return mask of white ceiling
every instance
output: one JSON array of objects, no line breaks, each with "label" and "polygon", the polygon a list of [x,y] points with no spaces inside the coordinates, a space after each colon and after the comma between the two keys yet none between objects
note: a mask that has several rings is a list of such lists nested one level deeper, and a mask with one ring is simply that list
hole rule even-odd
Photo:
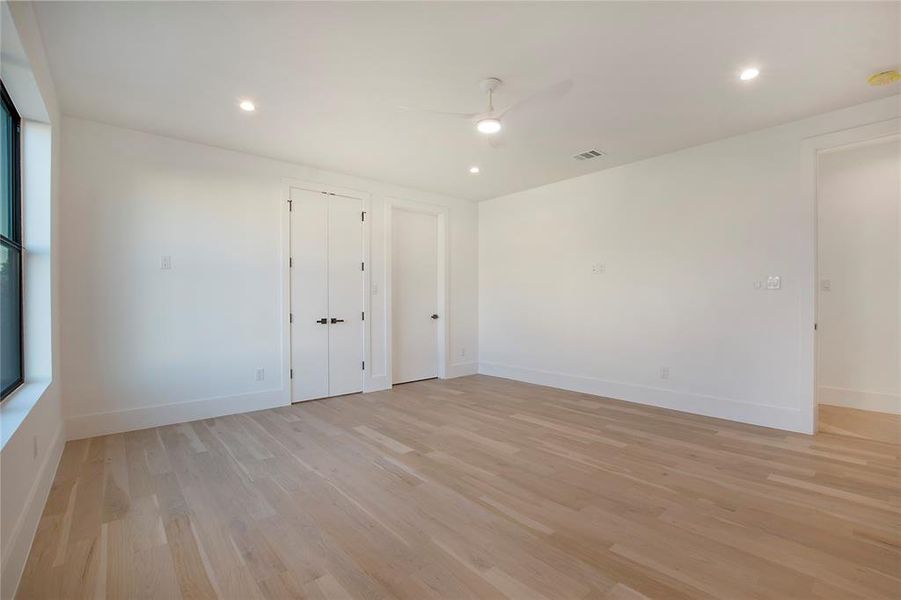
[{"label": "white ceiling", "polygon": [[[39,3],[36,7],[63,113],[476,200],[496,196],[900,92],[898,86],[871,89],[865,82],[869,74],[899,64],[899,3],[474,3],[151,3]],[[398,104],[473,113],[485,105],[476,84],[487,75],[504,79],[495,101],[502,106],[549,84],[572,78],[575,87],[564,98],[520,111],[505,122],[501,148],[491,148],[468,122],[396,110]],[[602,158],[579,163],[570,156],[593,147],[608,153]],[[748,84],[737,80],[740,69],[758,65],[762,76]],[[241,97],[253,98],[259,108],[255,114],[242,113],[236,106]],[[467,173],[473,163],[482,167],[479,176]]]}]

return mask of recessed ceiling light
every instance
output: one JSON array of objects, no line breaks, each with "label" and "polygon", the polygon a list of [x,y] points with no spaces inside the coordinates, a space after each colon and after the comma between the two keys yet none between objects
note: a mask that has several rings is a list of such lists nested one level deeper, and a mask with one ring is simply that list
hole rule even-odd
[{"label": "recessed ceiling light", "polygon": [[472,174],[477,174],[480,172],[480,168],[477,166],[473,166],[469,168],[469,172]]},{"label": "recessed ceiling light", "polygon": [[476,126],[478,131],[484,134],[494,134],[500,131],[502,127],[500,120],[493,118],[486,118],[479,121]]},{"label": "recessed ceiling light", "polygon": [[250,100],[242,100],[239,105],[242,110],[246,112],[251,112],[255,111],[255,104]]},{"label": "recessed ceiling light", "polygon": [[748,81],[754,79],[758,76],[760,72],[757,68],[752,67],[746,69],[741,72],[740,77],[741,81]]}]

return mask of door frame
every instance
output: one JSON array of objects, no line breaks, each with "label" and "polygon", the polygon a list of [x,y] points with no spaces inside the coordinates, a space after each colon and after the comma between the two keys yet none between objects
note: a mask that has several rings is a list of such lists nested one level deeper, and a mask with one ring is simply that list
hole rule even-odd
[{"label": "door frame", "polygon": [[402,210],[437,216],[437,300],[436,309],[439,316],[437,338],[437,375],[439,379],[447,379],[449,332],[448,296],[449,292],[448,279],[449,274],[448,229],[448,208],[444,206],[392,197],[385,197],[386,267],[385,271],[386,305],[386,372],[389,387],[393,387],[393,236],[393,224],[395,211]]},{"label": "door frame", "polygon": [[818,348],[816,327],[818,316],[819,287],[818,242],[818,187],[819,179],[818,166],[820,154],[843,147],[878,141],[901,133],[901,119],[897,117],[813,137],[802,140],[800,158],[802,197],[808,216],[807,242],[802,245],[807,254],[805,264],[810,265],[805,284],[801,286],[799,313],[801,318],[800,345],[800,356],[801,384],[799,392],[801,402],[798,429],[804,433],[813,434],[818,430],[818,397],[817,393],[818,371]]},{"label": "door frame", "polygon": [[281,218],[282,274],[281,280],[282,292],[282,380],[284,388],[288,391],[288,404],[293,404],[293,381],[291,377],[292,359],[291,331],[290,314],[292,309],[291,294],[292,283],[291,254],[291,222],[290,201],[292,188],[322,194],[343,196],[361,201],[362,209],[367,217],[362,223],[362,259],[365,266],[363,270],[363,282],[361,290],[365,315],[363,326],[362,352],[364,363],[361,373],[362,389],[364,393],[372,390],[371,375],[371,298],[368,292],[371,288],[371,209],[371,194],[358,190],[294,179],[284,178]]}]

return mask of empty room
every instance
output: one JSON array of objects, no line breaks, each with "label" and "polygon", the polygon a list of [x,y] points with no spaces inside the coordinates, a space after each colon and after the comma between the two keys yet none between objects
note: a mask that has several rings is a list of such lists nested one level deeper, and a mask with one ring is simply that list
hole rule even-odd
[{"label": "empty room", "polygon": [[901,2],[522,2],[0,1],[0,389],[0,600],[133,599],[389,600],[899,599],[901,579]]}]

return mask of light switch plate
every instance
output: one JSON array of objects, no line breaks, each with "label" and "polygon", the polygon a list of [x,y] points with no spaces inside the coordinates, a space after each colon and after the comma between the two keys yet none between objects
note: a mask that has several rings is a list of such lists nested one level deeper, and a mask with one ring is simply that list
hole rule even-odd
[{"label": "light switch plate", "polygon": [[170,270],[171,268],[171,256],[162,256],[161,259],[160,264],[160,268],[163,270]]},{"label": "light switch plate", "polygon": [[781,276],[768,276],[766,282],[766,288],[769,290],[776,290],[781,289]]}]

